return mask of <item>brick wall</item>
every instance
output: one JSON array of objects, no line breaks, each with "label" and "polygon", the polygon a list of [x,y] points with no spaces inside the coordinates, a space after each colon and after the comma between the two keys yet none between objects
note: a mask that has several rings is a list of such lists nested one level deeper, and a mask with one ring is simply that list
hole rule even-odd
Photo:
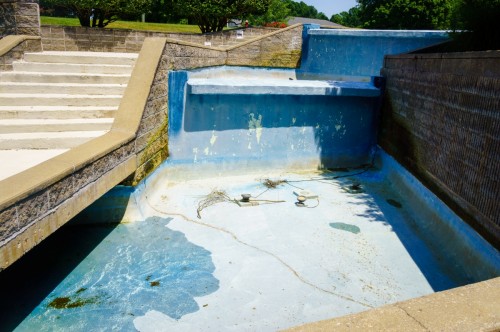
[{"label": "brick wall", "polygon": [[0,38],[9,35],[27,35],[40,36],[40,24],[38,0],[0,0]]},{"label": "brick wall", "polygon": [[500,243],[500,166],[500,51],[485,52],[386,56],[382,74],[388,80],[382,115],[382,123],[380,135],[380,145],[411,171],[442,199],[492,243],[498,248]]},{"label": "brick wall", "polygon": [[234,45],[245,41],[252,38],[260,36],[274,30],[265,28],[251,28],[243,30],[243,38],[237,38],[237,30],[233,30],[209,34],[167,33],[148,31],[141,31],[104,28],[106,29],[78,27],[46,26],[41,26],[41,32],[43,49],[47,51],[95,51],[118,52],[129,52],[138,53],[145,38],[150,37],[161,37],[174,39],[204,45],[209,42],[212,47],[218,47]]}]

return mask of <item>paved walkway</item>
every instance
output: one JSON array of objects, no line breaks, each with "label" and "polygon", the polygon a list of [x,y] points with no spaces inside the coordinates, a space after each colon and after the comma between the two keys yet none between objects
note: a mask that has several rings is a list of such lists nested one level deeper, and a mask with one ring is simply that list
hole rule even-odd
[{"label": "paved walkway", "polygon": [[0,181],[21,172],[47,160],[58,155],[68,151],[68,149],[43,149],[39,150],[0,150]]}]

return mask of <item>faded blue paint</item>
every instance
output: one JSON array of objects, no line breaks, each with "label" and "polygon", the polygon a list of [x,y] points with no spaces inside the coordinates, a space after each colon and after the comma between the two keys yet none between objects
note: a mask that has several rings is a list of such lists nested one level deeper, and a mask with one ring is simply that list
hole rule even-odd
[{"label": "faded blue paint", "polygon": [[[143,221],[117,225],[50,293],[17,328],[18,331],[47,331],[60,330],[87,331],[106,330],[135,331],[132,319],[153,309],[159,310],[174,319],[179,319],[186,314],[195,312],[200,309],[194,298],[207,295],[219,289],[219,282],[213,275],[215,268],[209,251],[188,241],[183,233],[167,228],[170,219],[151,217]],[[98,236],[99,229],[106,226],[93,226],[66,228],[65,241],[72,238],[72,245],[84,248],[94,235]],[[66,261],[70,262],[73,258],[57,247],[58,263],[50,268],[54,270],[65,270]],[[66,299],[68,308],[57,308],[52,305],[59,299]],[[10,297],[3,295],[5,300]]]},{"label": "faded blue paint", "polygon": [[322,29],[307,29],[307,37],[303,45],[303,55],[299,72],[303,77],[320,76],[347,80],[380,75],[380,70],[383,66],[384,55],[404,53],[444,42],[449,39],[448,34],[442,31],[366,30]]},{"label": "faded blue paint", "polygon": [[186,71],[170,71],[168,80],[169,88],[169,93],[168,97],[169,101],[169,124],[168,128],[169,138],[175,137],[180,131],[182,127],[182,123],[184,103],[184,91],[188,76]]},{"label": "faded blue paint", "polygon": [[[169,131],[169,163],[178,164],[251,164],[255,166],[339,167],[356,166],[370,162],[376,141],[377,109],[381,89],[372,82],[350,82],[324,83],[323,95],[304,95],[288,90],[288,94],[282,89],[292,89],[294,85],[307,84],[308,80],[297,84],[295,70],[241,69],[242,73],[226,67],[188,72],[182,71],[169,73],[170,93],[178,95],[169,101],[170,126]],[[194,91],[188,88],[196,83],[202,85],[205,78],[207,85],[216,82],[221,86],[217,95],[205,89]],[[270,82],[275,86],[263,91],[256,83],[254,89],[244,86],[244,80],[255,82],[260,79],[263,85]],[[321,82],[312,82],[311,89],[318,88]],[[289,77],[280,80],[275,77]],[[239,84],[240,88],[233,86]]]}]

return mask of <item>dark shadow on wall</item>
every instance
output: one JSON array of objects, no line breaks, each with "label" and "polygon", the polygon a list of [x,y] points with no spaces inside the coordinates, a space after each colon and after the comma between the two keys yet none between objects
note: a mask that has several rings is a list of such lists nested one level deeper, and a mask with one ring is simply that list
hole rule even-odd
[{"label": "dark shadow on wall", "polygon": [[273,141],[269,143],[277,146],[281,144],[297,144],[301,138],[299,134],[301,128],[307,128],[313,131],[317,151],[320,155],[321,163],[327,167],[338,167],[357,166],[371,162],[371,152],[375,146],[376,138],[377,112],[378,98],[294,95],[188,95],[182,121],[182,126],[177,125],[177,132],[183,129],[187,134],[198,132],[241,130],[252,128],[253,124],[266,128],[290,128],[283,136],[273,137]]},{"label": "dark shadow on wall", "polygon": [[62,282],[76,266],[106,238],[115,228],[117,224],[85,225],[75,225],[75,221],[70,221],[31,250],[4,271],[0,272],[0,331],[12,331]]},{"label": "dark shadow on wall", "polygon": [[[362,189],[360,193],[353,193],[345,192],[345,195],[357,197],[355,203],[348,203],[364,207],[364,212],[356,214],[368,223],[380,223],[396,234],[401,243],[434,291],[440,291],[481,281],[496,277],[496,270],[489,266],[481,266],[481,262],[474,259],[475,255],[466,248],[457,249],[457,243],[461,243],[456,232],[450,231],[451,226],[441,221],[439,216],[432,207],[421,205],[416,198],[407,193],[402,194],[390,182],[383,180],[374,182],[372,178],[378,170],[372,170],[361,175],[349,176],[337,180],[343,188],[349,188],[353,183],[360,184]],[[325,178],[346,174],[342,173],[335,174],[325,173]],[[364,231],[361,223],[360,232]]]}]

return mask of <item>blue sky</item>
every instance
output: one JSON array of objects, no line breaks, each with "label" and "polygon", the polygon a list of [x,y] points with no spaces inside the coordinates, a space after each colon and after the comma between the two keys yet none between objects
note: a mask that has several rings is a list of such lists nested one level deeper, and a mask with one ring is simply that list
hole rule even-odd
[{"label": "blue sky", "polygon": [[356,6],[357,4],[356,0],[294,0],[298,2],[302,1],[307,4],[315,7],[319,12],[324,12],[329,19],[333,14],[339,13],[343,11],[347,11],[351,8]]}]

